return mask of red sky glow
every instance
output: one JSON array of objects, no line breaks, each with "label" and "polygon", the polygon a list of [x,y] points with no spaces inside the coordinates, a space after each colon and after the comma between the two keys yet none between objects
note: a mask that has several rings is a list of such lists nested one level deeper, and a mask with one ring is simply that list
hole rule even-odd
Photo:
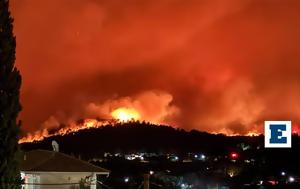
[{"label": "red sky glow", "polygon": [[108,119],[112,110],[122,107],[137,109],[143,119],[168,124],[187,129],[194,129],[231,134],[246,134],[253,131],[261,131],[263,120],[291,120],[299,126],[300,119],[300,0],[227,0],[158,0],[11,0],[11,10],[14,18],[15,34],[17,38],[17,64],[23,76],[22,97],[23,112],[20,117],[23,122],[23,130],[28,133],[47,127],[56,127],[59,122],[64,123],[74,119],[99,117]]}]

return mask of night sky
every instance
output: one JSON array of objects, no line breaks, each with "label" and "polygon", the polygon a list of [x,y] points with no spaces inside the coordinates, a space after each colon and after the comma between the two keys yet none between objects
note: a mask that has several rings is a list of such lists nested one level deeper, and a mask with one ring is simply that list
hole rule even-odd
[{"label": "night sky", "polygon": [[187,129],[194,129],[231,134],[246,134],[250,132],[261,131],[263,120],[292,120],[295,125],[300,122],[300,0],[294,0],[164,0],[11,0],[11,9],[14,17],[15,34],[17,38],[17,64],[23,76],[22,94],[21,98],[23,109],[20,118],[23,122],[23,130],[29,132],[48,127],[57,127],[58,123],[64,123],[81,118],[111,118],[111,112],[117,108],[124,107],[138,111],[142,119],[158,123],[164,123]]}]

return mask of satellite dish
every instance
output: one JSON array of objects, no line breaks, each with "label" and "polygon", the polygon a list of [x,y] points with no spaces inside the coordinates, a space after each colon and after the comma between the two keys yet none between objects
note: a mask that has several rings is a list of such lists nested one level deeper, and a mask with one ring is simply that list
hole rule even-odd
[{"label": "satellite dish", "polygon": [[53,151],[55,152],[59,152],[59,145],[54,139],[52,142]]}]

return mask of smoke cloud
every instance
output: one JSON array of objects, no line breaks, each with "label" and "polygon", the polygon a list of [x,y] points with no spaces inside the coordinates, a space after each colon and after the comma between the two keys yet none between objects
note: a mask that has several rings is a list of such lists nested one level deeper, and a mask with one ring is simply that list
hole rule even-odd
[{"label": "smoke cloud", "polygon": [[124,97],[117,99],[107,101],[102,104],[89,103],[86,108],[85,114],[86,113],[85,117],[98,117],[106,119],[111,119],[111,114],[113,110],[120,108],[134,109],[140,114],[141,118],[147,121],[154,123],[168,123],[179,114],[179,109],[175,106],[171,104],[173,99],[173,97],[169,94],[161,92],[147,91],[132,97]]},{"label": "smoke cloud", "polygon": [[185,1],[179,0],[164,0],[160,1],[146,0],[113,0],[11,0],[11,8],[15,21],[15,33],[17,37],[17,65],[21,70],[23,77],[22,97],[23,111],[21,116],[24,132],[31,132],[44,127],[55,127],[60,120],[76,119],[85,116],[107,116],[110,109],[120,105],[132,106],[140,111],[146,119],[171,124],[187,129],[197,129],[212,132],[224,132],[230,134],[245,134],[252,131],[262,131],[262,121],[278,119],[291,120],[295,123],[300,123],[300,63],[300,24],[300,2],[296,0],[264,0],[260,1],[220,0]]}]

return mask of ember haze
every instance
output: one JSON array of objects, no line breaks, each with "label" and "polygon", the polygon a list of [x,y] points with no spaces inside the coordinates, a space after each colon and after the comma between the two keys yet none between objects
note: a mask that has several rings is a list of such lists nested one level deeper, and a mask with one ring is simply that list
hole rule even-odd
[{"label": "ember haze", "polygon": [[212,132],[222,132],[228,134],[246,134],[250,132],[260,132],[262,122],[266,119],[277,119],[292,120],[296,124],[300,122],[300,46],[300,1],[296,0],[251,1],[230,0],[226,1],[220,0],[163,0],[159,1],[147,0],[42,0],[11,0],[11,8],[15,21],[15,33],[17,37],[17,66],[21,69],[23,77],[22,102],[24,108],[21,116],[24,132],[31,132],[47,127],[55,127],[58,123],[83,118],[111,118],[111,112],[119,108],[135,109],[140,115],[142,119],[164,123],[187,129],[197,129]]}]

